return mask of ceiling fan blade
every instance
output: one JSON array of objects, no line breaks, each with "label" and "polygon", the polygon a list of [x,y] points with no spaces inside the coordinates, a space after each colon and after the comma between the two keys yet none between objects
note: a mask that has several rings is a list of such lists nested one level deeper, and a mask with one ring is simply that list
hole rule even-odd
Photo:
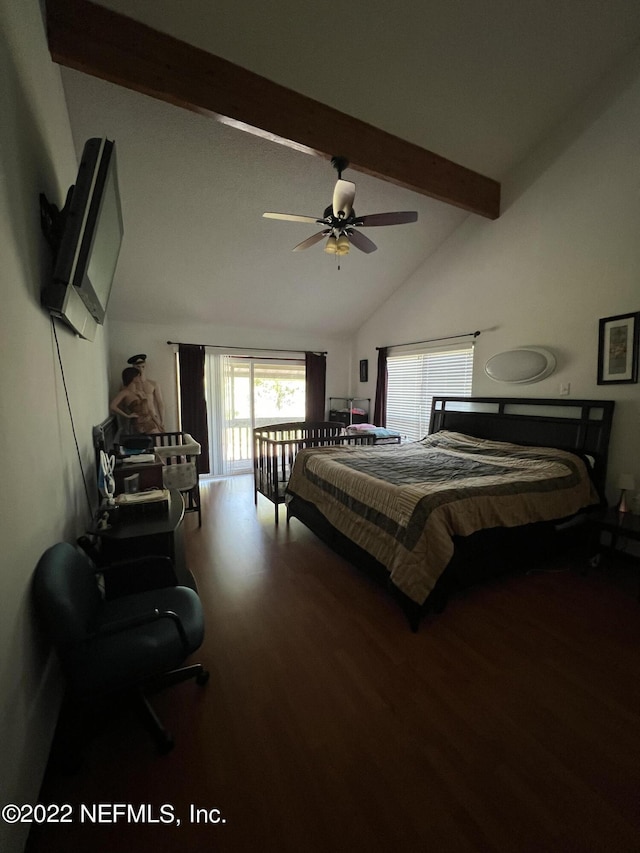
[{"label": "ceiling fan blade", "polygon": [[294,247],[292,251],[295,252],[304,250],[310,247],[318,242],[324,238],[329,232],[325,231],[321,231],[313,235],[300,243]]},{"label": "ceiling fan blade", "polygon": [[370,239],[360,232],[356,230],[349,230],[347,233],[350,242],[360,250],[368,254],[377,250],[377,247]]},{"label": "ceiling fan blade", "polygon": [[411,223],[417,221],[419,214],[415,211],[403,211],[401,212],[396,212],[382,213],[362,216],[357,218],[356,224],[367,227],[374,226],[380,226]]},{"label": "ceiling fan blade", "polygon": [[336,183],[333,196],[333,212],[335,217],[340,219],[348,217],[351,212],[355,195],[355,183],[339,179]]},{"label": "ceiling fan blade", "polygon": [[268,212],[263,213],[263,217],[280,220],[299,222],[310,224],[314,224],[323,221],[314,217],[282,213]]}]

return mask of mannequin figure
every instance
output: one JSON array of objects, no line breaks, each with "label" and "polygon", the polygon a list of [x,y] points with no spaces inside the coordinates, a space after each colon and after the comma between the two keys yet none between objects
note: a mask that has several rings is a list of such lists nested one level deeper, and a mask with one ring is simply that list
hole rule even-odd
[{"label": "mannequin figure", "polygon": [[110,404],[111,411],[132,422],[133,429],[137,432],[146,434],[164,432],[164,426],[155,414],[155,410],[152,405],[153,399],[146,393],[140,371],[137,367],[129,367],[124,370],[122,374],[123,387]]},{"label": "mannequin figure", "polygon": [[[160,388],[157,382],[148,378],[146,374],[146,354],[138,354],[131,357],[127,360],[128,364],[138,369],[140,373],[142,381],[142,388],[154,417],[161,426],[164,422],[164,402]],[[165,431],[163,425],[160,431]]]}]

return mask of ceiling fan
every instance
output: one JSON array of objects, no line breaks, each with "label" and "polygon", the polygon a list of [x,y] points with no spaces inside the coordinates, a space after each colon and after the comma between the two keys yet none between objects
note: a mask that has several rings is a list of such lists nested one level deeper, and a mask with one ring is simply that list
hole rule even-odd
[{"label": "ceiling fan", "polygon": [[353,207],[355,196],[355,183],[342,179],[342,172],[349,164],[345,157],[333,157],[331,161],[339,176],[334,189],[332,204],[326,208],[321,218],[309,216],[281,213],[266,212],[262,215],[267,218],[312,224],[317,223],[323,225],[323,229],[295,246],[292,251],[302,251],[316,244],[326,237],[325,252],[330,254],[343,255],[348,254],[351,244],[366,254],[376,251],[377,247],[370,239],[358,230],[361,227],[384,226],[410,223],[417,221],[418,215],[416,211],[402,211],[358,216]]}]

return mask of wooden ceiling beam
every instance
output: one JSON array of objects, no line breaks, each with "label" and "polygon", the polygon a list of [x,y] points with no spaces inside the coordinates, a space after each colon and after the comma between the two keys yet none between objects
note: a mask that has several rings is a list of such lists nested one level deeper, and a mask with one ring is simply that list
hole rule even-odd
[{"label": "wooden ceiling beam", "polygon": [[500,186],[498,182],[280,85],[216,56],[86,0],[46,0],[48,41],[52,59],[58,63],[201,114],[208,114],[225,123],[300,150],[306,150],[326,158],[338,155],[348,158],[351,168],[485,217],[496,219],[500,212]]}]

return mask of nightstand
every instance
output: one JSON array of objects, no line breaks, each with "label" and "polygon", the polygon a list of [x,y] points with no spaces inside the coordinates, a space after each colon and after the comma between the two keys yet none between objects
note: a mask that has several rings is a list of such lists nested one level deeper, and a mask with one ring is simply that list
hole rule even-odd
[{"label": "nightstand", "polygon": [[[596,510],[588,516],[591,527],[591,543],[590,552],[592,560],[603,552],[616,553],[634,561],[640,569],[640,558],[618,551],[616,547],[620,537],[640,543],[640,516],[629,512],[621,513],[612,508]],[[603,547],[600,541],[600,535],[604,531],[610,534],[611,540],[609,545]],[[640,592],[637,600],[640,600]]]}]

